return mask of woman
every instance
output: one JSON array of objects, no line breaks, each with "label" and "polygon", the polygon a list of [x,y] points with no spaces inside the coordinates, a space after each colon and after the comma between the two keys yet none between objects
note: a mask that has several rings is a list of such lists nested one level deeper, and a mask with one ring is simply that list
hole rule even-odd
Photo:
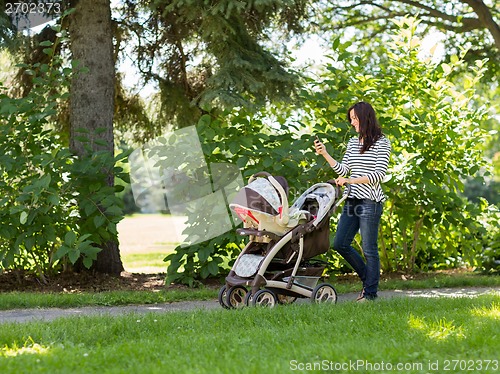
[{"label": "woman", "polygon": [[[372,106],[365,102],[359,102],[350,107],[347,113],[347,118],[358,134],[349,140],[346,152],[341,163],[331,157],[321,141],[315,140],[315,147],[316,153],[322,155],[333,169],[339,176],[335,181],[340,187],[350,183],[351,188],[340,217],[334,242],[334,249],[341,254],[357,273],[363,284],[363,289],[359,296],[358,301],[374,300],[377,296],[380,273],[380,262],[378,250],[378,229],[382,211],[382,204],[386,198],[380,185],[386,174],[390,156],[391,148],[389,140],[383,135],[374,110]],[[350,245],[359,229],[361,237],[363,254],[366,260]]]}]

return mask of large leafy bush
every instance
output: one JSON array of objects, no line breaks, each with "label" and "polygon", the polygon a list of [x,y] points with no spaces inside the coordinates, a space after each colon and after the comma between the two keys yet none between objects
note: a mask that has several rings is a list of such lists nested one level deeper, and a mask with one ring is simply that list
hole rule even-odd
[{"label": "large leafy bush", "polygon": [[[100,249],[98,245],[109,240],[116,240],[116,225],[123,215],[121,200],[115,197],[115,188],[107,186],[105,178],[113,168],[118,175],[122,170],[114,168],[115,163],[122,158],[104,153],[88,153],[88,156],[78,158],[73,155],[55,130],[61,104],[69,99],[68,86],[73,70],[70,66],[64,66],[62,58],[54,55],[56,44],[43,41],[44,52],[51,58],[50,64],[37,64],[33,66],[23,66],[25,73],[32,76],[33,87],[27,96],[20,98],[9,97],[4,86],[0,88],[0,269],[19,269],[38,273],[42,278],[46,275],[58,272],[74,265],[90,268]],[[60,36],[57,43],[65,42],[65,32],[55,25]],[[85,134],[81,133],[80,140],[85,141]],[[86,73],[80,69],[78,73]]]}]

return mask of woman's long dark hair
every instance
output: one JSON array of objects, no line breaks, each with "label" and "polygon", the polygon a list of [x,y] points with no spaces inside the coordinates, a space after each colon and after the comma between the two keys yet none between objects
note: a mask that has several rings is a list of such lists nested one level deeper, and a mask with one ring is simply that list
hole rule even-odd
[{"label": "woman's long dark hair", "polygon": [[365,102],[358,102],[349,108],[347,112],[347,119],[351,124],[350,113],[353,109],[359,121],[359,136],[363,141],[361,152],[362,153],[370,149],[371,146],[379,139],[383,136],[381,128],[377,120],[375,112],[373,108],[369,103]]}]

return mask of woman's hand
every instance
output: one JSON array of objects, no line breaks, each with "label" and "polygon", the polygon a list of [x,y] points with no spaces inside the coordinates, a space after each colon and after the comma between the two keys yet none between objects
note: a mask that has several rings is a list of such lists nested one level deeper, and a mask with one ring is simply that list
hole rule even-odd
[{"label": "woman's hand", "polygon": [[316,139],[314,142],[314,143],[316,154],[325,156],[325,155],[329,154],[328,153],[325,146],[320,140]]},{"label": "woman's hand", "polygon": [[335,179],[335,183],[339,186],[343,186],[347,183],[351,183],[352,182],[348,179],[350,178],[338,177],[339,178]]},{"label": "woman's hand", "polygon": [[317,155],[322,155],[331,167],[335,167],[337,163],[329,154],[326,149],[325,145],[317,138],[314,142],[315,150]]}]

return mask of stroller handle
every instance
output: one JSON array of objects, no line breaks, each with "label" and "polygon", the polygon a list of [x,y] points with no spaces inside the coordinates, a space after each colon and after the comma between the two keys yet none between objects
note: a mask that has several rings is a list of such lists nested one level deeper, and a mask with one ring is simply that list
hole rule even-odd
[{"label": "stroller handle", "polygon": [[[345,186],[346,190],[346,194],[349,195],[351,190],[351,184],[346,183]],[[339,195],[340,195],[340,191],[341,187],[337,185],[337,187]]]},{"label": "stroller handle", "polygon": [[[329,180],[326,182],[336,187],[336,195],[337,197],[341,195],[341,191],[342,187],[336,184],[335,180],[333,179]],[[349,195],[351,190],[351,186],[349,183],[345,183],[344,185],[346,189],[346,194]]]}]

